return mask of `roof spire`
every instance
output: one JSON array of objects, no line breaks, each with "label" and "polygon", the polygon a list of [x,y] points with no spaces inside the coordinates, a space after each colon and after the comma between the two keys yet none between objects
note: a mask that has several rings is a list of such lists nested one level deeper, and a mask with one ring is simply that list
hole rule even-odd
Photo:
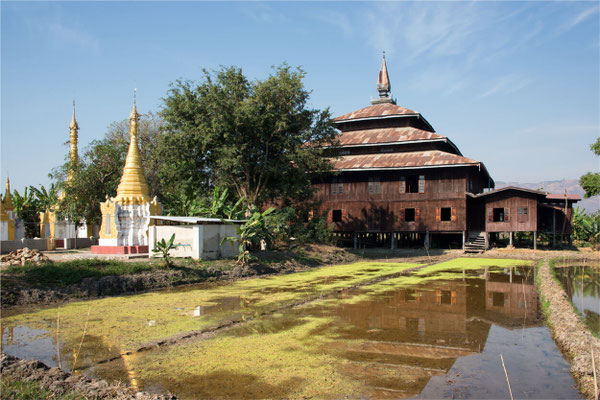
[{"label": "roof spire", "polygon": [[14,206],[12,200],[10,189],[10,181],[8,177],[7,176],[6,185],[6,189],[3,199],[0,195],[0,199],[2,204],[2,212],[14,210]]},{"label": "roof spire", "polygon": [[390,96],[391,86],[389,79],[386,62],[385,55],[385,51],[383,51],[382,64],[378,77],[377,85],[377,89],[379,93],[379,99],[372,100],[372,104],[391,103],[396,104]]}]

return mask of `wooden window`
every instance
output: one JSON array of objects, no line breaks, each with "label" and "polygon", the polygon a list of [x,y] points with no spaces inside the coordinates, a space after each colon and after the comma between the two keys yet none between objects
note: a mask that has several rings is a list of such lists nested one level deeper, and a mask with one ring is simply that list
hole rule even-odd
[{"label": "wooden window", "polygon": [[404,220],[407,222],[414,222],[416,217],[415,208],[407,208],[405,209],[404,210]]},{"label": "wooden window", "polygon": [[436,208],[436,222],[440,222],[441,220],[441,208]]},{"label": "wooden window", "polygon": [[493,208],[493,222],[506,222],[505,216],[506,218],[505,208]]},{"label": "wooden window", "polygon": [[342,179],[333,179],[332,184],[331,190],[332,194],[343,194],[343,183]]},{"label": "wooden window", "polygon": [[406,193],[406,181],[405,177],[401,177],[400,179],[399,186],[399,193]]},{"label": "wooden window", "polygon": [[418,193],[424,193],[425,191],[425,177],[424,175],[420,175],[419,177],[418,186]]},{"label": "wooden window", "polygon": [[420,208],[415,208],[415,222],[418,222],[420,219]]},{"label": "wooden window", "polygon": [[342,210],[341,210],[337,209],[339,210],[332,210],[332,222],[342,222]]},{"label": "wooden window", "polygon": [[380,179],[378,178],[369,178],[369,182],[368,187],[369,193],[379,193],[380,191]]},{"label": "wooden window", "polygon": [[394,148],[392,147],[381,147],[380,150],[381,153],[392,153],[394,150]]},{"label": "wooden window", "polygon": [[451,212],[451,221],[456,221],[457,217],[456,208],[454,207],[452,207]]},{"label": "wooden window", "polygon": [[440,221],[451,221],[452,219],[452,208],[448,207],[442,207],[440,210]]},{"label": "wooden window", "polygon": [[488,209],[488,222],[493,222],[493,210],[490,206]]},{"label": "wooden window", "polygon": [[419,181],[418,177],[413,176],[409,176],[405,178],[405,193],[418,193],[419,191]]},{"label": "wooden window", "polygon": [[504,208],[504,221],[506,222],[510,222],[510,209],[508,208]]},{"label": "wooden window", "polygon": [[350,154],[350,150],[348,149],[341,149],[339,154],[342,155],[348,155]]}]

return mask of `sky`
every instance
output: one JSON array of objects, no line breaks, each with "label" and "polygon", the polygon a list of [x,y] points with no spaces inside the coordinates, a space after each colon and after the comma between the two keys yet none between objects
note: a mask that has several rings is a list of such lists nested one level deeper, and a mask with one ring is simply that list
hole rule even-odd
[{"label": "sky", "polygon": [[305,87],[311,91],[310,108],[328,108],[335,117],[369,105],[377,97],[376,82],[384,50],[394,97],[399,105],[420,112],[440,134],[449,137],[466,157],[482,161],[496,181],[533,182],[577,178],[588,171],[600,171],[600,160],[588,148],[600,135],[600,10],[599,1],[505,2],[144,2],[1,2],[1,15],[1,174],[2,183],[10,176],[12,187],[21,191],[28,186],[49,185],[48,173],[66,159],[73,97],[76,101],[80,155],[92,140],[102,138],[111,122],[128,119],[135,87],[139,112],[160,111],[171,82],[179,79],[200,81],[203,69],[213,70],[223,66],[238,65],[251,80],[263,80],[281,63],[302,67],[306,74]]}]

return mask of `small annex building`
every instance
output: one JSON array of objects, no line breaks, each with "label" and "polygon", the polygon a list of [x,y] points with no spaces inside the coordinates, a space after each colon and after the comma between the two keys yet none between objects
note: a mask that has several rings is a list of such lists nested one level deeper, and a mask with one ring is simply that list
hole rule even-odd
[{"label": "small annex building", "polygon": [[451,139],[438,133],[421,113],[399,106],[391,96],[391,86],[384,54],[377,84],[379,98],[371,101],[370,106],[339,116],[333,120],[340,132],[338,145],[328,153],[334,163],[334,173],[313,183],[315,199],[320,202],[320,214],[325,216],[342,242],[357,247],[368,245],[388,246],[392,248],[413,245],[430,246],[432,240],[441,243],[456,242],[464,248],[485,249],[489,246],[489,233],[524,231],[554,233],[554,238],[559,233],[570,238],[571,231],[570,224],[573,203],[581,199],[575,195],[559,196],[518,188],[506,188],[494,191],[495,183],[483,162],[464,156]]},{"label": "small annex building", "polygon": [[222,244],[223,239],[227,237],[240,237],[235,229],[247,221],[243,220],[234,220],[213,218],[178,216],[150,216],[151,220],[158,222],[149,226],[149,243],[150,249],[154,249],[160,240],[168,241],[171,235],[175,234],[174,244],[177,246],[170,254],[175,257],[190,257],[194,259],[213,259],[233,257],[238,255],[239,242],[227,242]]}]

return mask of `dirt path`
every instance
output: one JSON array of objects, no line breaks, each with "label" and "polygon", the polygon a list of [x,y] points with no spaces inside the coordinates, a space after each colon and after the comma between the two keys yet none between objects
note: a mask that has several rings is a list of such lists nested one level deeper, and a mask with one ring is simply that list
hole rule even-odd
[{"label": "dirt path", "polygon": [[580,391],[589,399],[598,399],[594,393],[594,381],[591,352],[592,345],[595,357],[596,375],[600,381],[600,339],[593,336],[577,314],[564,291],[551,272],[548,259],[545,259],[538,271],[538,280],[537,284],[546,319],[550,327],[553,336],[558,345],[563,351],[571,364],[571,372],[578,383]]}]

